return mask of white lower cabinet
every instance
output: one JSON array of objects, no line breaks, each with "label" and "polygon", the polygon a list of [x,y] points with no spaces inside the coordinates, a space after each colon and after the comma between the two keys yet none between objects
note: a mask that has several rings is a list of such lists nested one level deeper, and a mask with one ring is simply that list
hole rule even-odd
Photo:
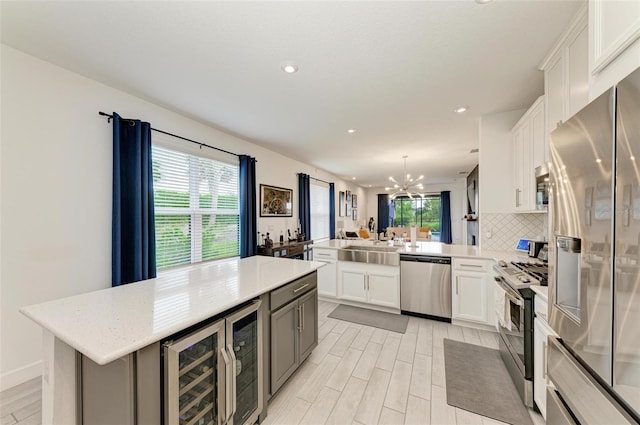
[{"label": "white lower cabinet", "polygon": [[366,276],[366,272],[362,271],[345,270],[341,270],[342,289],[340,298],[342,299],[363,302],[367,302]]},{"label": "white lower cabinet", "polygon": [[337,249],[313,248],[313,260],[319,262],[325,263],[325,265],[318,270],[318,295],[322,297],[336,298],[337,294]]},{"label": "white lower cabinet", "polygon": [[493,294],[494,288],[493,281],[494,273],[492,268],[495,261],[489,260],[454,258],[452,262],[452,319],[472,322],[483,325],[495,325],[496,320],[494,312],[494,298]]},{"label": "white lower cabinet", "polygon": [[546,314],[546,303],[542,304],[539,300],[538,294],[536,297],[536,317],[534,320],[534,401],[546,421],[546,389],[548,384],[547,373],[547,341],[549,336],[558,336],[538,313],[539,305],[543,305],[545,316]]},{"label": "white lower cabinet", "polygon": [[486,272],[480,272],[460,271],[453,274],[455,279],[452,297],[453,303],[452,310],[453,318],[468,320],[479,322],[487,322],[488,317],[487,310],[486,301],[488,277]]},{"label": "white lower cabinet", "polygon": [[342,300],[384,307],[399,311],[400,304],[399,266],[386,266],[371,264],[351,262],[344,262],[340,261],[338,264],[338,298]]}]

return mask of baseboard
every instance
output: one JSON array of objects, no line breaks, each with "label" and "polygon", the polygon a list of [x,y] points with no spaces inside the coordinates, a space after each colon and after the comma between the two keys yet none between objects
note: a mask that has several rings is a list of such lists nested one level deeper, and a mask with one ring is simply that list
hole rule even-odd
[{"label": "baseboard", "polygon": [[0,377],[0,391],[3,391],[42,375],[42,361],[40,360],[27,365],[2,374]]}]

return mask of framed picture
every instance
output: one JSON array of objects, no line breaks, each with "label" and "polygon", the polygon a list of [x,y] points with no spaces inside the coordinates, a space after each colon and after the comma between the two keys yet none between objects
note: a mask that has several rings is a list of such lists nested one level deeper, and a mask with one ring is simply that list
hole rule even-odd
[{"label": "framed picture", "polygon": [[357,211],[358,210],[354,208],[352,211],[352,220],[356,221],[358,218]]},{"label": "framed picture", "polygon": [[340,190],[339,195],[339,203],[338,207],[339,211],[339,216],[342,217],[346,215],[346,209],[345,192]]},{"label": "framed picture", "polygon": [[351,191],[346,191],[346,200],[347,204],[351,204],[352,200],[352,195]]},{"label": "framed picture", "polygon": [[352,194],[352,206],[353,208],[357,208],[357,196],[356,194]]},{"label": "framed picture", "polygon": [[347,202],[346,205],[346,212],[345,216],[347,217],[351,217],[352,215],[352,209],[351,204]]},{"label": "framed picture", "polygon": [[292,217],[292,189],[288,189],[267,185],[260,184],[260,217]]}]

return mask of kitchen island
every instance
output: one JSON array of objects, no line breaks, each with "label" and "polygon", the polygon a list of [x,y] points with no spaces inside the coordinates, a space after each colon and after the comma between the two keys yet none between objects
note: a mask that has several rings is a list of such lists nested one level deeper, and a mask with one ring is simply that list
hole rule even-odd
[{"label": "kitchen island", "polygon": [[77,402],[77,358],[79,353],[99,365],[106,365],[190,327],[286,285],[294,280],[314,273],[323,263],[255,256],[249,258],[228,260],[184,267],[162,273],[157,278],[21,308],[22,313],[43,327],[43,424],[76,424],[80,406]]}]

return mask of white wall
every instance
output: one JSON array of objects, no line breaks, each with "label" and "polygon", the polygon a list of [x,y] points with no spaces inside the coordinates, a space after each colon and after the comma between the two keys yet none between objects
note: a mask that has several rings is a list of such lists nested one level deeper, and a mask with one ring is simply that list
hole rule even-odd
[{"label": "white wall", "polygon": [[1,214],[0,303],[0,385],[2,390],[40,374],[41,346],[41,329],[18,312],[19,307],[109,287],[111,280],[111,201],[112,127],[97,111],[117,112],[123,116],[149,121],[155,127],[234,152],[248,154],[257,158],[257,182],[294,189],[294,210],[292,219],[258,218],[258,228],[265,231],[271,225],[276,233],[297,223],[297,172],[303,172],[319,179],[336,182],[336,191],[348,189],[358,194],[361,204],[367,204],[365,191],[332,175],[207,126],[166,109],[1,45],[1,116],[0,196]]},{"label": "white wall", "polygon": [[[516,123],[525,113],[526,109],[509,111],[483,115],[480,120],[479,129],[479,213],[511,213],[514,208],[512,204],[514,187],[513,178],[513,141],[510,131]],[[482,225],[480,221],[480,231],[482,231]]]},{"label": "white wall", "polygon": [[[450,183],[438,184],[425,184],[425,193],[437,193],[448,190],[450,191],[452,234],[452,240],[453,244],[464,244],[466,240],[466,222],[462,219],[467,211],[466,178],[460,178]],[[369,188],[368,195],[367,211],[371,213],[367,215],[365,225],[368,221],[369,216],[373,216],[377,227],[379,227],[377,213],[377,194],[381,193],[385,193],[384,188]]]}]

